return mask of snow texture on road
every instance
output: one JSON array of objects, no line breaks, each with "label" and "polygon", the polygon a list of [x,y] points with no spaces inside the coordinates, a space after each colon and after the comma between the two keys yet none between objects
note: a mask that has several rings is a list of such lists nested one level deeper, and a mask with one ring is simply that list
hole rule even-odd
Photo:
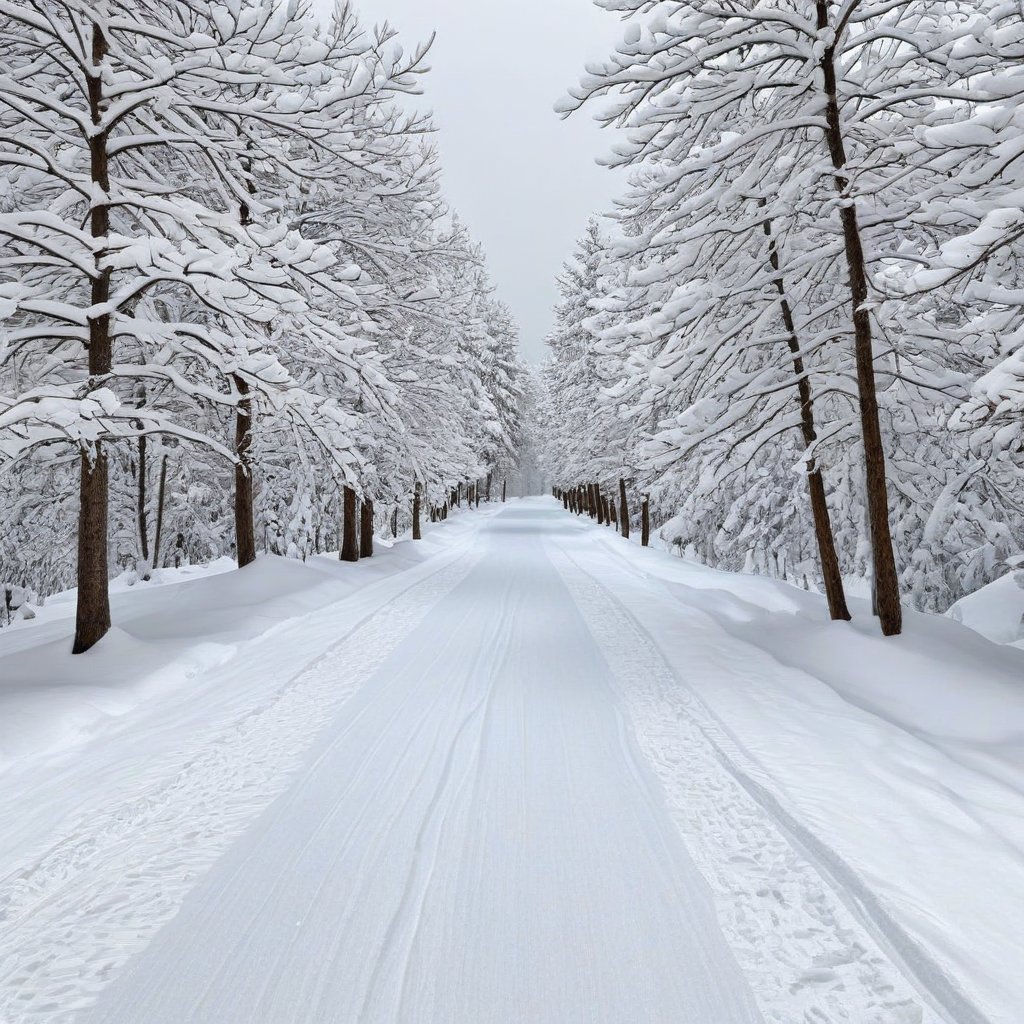
[{"label": "snow texture on road", "polygon": [[[515,504],[500,515],[481,518],[478,534],[397,582],[313,664],[268,686],[251,664],[221,670],[231,693],[201,718],[180,714],[169,741],[166,721],[123,722],[89,774],[107,792],[0,878],[0,1019],[6,1024],[79,1021],[101,1024],[255,1024],[379,1022],[751,1024],[921,1024],[953,1019],[921,993],[920,980],[848,904],[850,897],[742,782],[652,641],[586,566],[592,530],[543,501]],[[299,669],[331,621],[352,617],[344,601],[287,633]],[[137,777],[126,775],[149,744],[155,757]],[[135,757],[114,757],[117,744],[134,747]],[[280,651],[266,663],[275,674],[282,666]]]}]

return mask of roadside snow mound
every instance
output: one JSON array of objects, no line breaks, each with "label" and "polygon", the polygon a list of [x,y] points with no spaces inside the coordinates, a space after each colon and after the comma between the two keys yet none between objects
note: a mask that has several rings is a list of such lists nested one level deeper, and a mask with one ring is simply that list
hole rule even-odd
[{"label": "roadside snow mound", "polygon": [[1015,570],[954,604],[947,613],[950,618],[965,625],[996,643],[1005,644],[1017,643],[1024,640],[1024,570]]}]

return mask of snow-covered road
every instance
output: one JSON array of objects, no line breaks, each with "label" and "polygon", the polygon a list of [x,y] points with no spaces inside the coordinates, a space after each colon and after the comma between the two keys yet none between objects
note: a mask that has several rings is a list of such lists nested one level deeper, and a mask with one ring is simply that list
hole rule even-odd
[{"label": "snow-covered road", "polygon": [[806,850],[729,762],[700,708],[667,696],[677,681],[653,640],[600,578],[608,557],[592,541],[594,530],[541,499],[488,515],[434,559],[265,637],[210,677],[204,703],[168,697],[88,746],[49,781],[34,780],[40,808],[74,778],[75,806],[59,825],[31,815],[0,869],[0,1021],[113,1024],[245,1024],[430,1022],[434,1024],[754,1024],[918,1024],[951,1020],[890,942],[859,913],[859,901]]}]

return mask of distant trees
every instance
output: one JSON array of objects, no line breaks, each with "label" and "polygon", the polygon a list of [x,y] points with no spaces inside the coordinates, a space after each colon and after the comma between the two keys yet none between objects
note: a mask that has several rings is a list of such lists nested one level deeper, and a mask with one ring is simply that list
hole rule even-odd
[{"label": "distant trees", "polygon": [[[1021,11],[986,0],[954,4],[883,0],[743,0],[737,3],[597,0],[631,20],[613,60],[593,67],[560,108],[565,115],[600,100],[598,119],[625,130],[609,162],[633,168],[614,231],[595,256],[592,229],[575,264],[578,283],[596,260],[605,268],[574,290],[574,305],[590,311],[573,343],[561,322],[551,341],[553,362],[546,371],[550,470],[559,487],[600,478],[599,459],[626,455],[624,471],[653,502],[667,536],[713,563],[819,581],[834,618],[848,618],[841,567],[870,575],[882,632],[901,631],[901,589],[923,607],[941,607],[992,575],[1020,546],[1019,478],[1000,443],[1013,435],[998,424],[1011,408],[1020,319],[1004,271],[1021,236],[1016,167],[1020,88],[1012,69],[1020,56]],[[589,395],[586,429],[573,405],[579,394]],[[794,491],[793,466],[805,479],[805,501]]]},{"label": "distant trees", "polygon": [[520,391],[514,324],[492,298],[481,254],[458,225],[452,228],[439,193],[437,159],[424,140],[430,123],[401,111],[394,98],[416,89],[425,51],[403,55],[389,28],[368,34],[343,2],[325,29],[301,6],[266,0],[233,0],[197,5],[181,0],[0,0],[0,371],[0,562],[5,580],[45,593],[78,582],[75,652],[90,648],[109,629],[108,575],[114,565],[148,576],[154,565],[234,554],[243,566],[262,548],[299,558],[331,546],[342,524],[346,493],[358,495],[362,536],[353,553],[371,553],[372,516],[404,506],[409,520],[414,494],[441,496],[458,480],[485,477],[515,461]]}]

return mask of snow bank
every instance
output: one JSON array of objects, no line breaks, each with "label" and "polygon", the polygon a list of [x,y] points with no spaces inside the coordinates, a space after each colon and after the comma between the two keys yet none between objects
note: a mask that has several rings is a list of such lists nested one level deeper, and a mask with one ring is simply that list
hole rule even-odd
[{"label": "snow bank", "polygon": [[1024,570],[1016,570],[955,603],[947,613],[950,618],[965,625],[996,643],[1009,644],[1024,640]]},{"label": "snow bank", "polygon": [[[711,734],[727,737],[723,754],[827,875],[855,901],[855,910],[919,981],[922,991],[940,1001],[959,1024],[1019,1024],[1024,998],[1024,943],[1019,922],[1024,918],[1024,651],[994,643],[964,623],[1004,638],[1023,604],[1013,580],[1005,580],[959,606],[964,621],[906,611],[904,636],[887,640],[879,635],[867,601],[853,599],[853,623],[830,623],[823,599],[773,579],[721,572],[632,544],[588,523],[585,528],[601,537],[605,563],[595,574],[642,623],[673,667],[685,706],[705,708]],[[1017,607],[1006,613],[1007,593]]]},{"label": "snow bank", "polygon": [[85,655],[71,656],[76,594],[74,590],[49,598],[32,621],[18,621],[0,631],[0,770],[35,752],[64,748],[86,739],[156,694],[179,689],[233,658],[245,642],[264,636],[285,623],[349,597],[359,589],[423,563],[471,529],[475,518],[488,513],[473,511],[429,527],[422,543],[378,541],[376,557],[353,564],[339,562],[336,555],[321,555],[305,563],[268,555],[240,571],[229,558],[208,565],[159,570],[148,583],[123,575],[110,585],[114,630]]}]

